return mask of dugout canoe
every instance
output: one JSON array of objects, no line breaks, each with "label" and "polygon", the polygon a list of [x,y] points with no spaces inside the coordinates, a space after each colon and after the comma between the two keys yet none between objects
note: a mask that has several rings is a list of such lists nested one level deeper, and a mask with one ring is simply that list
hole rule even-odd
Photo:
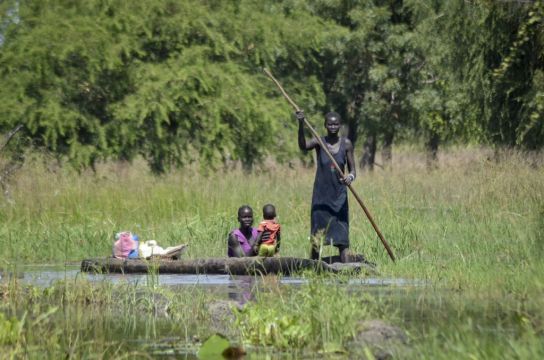
[{"label": "dugout canoe", "polygon": [[110,273],[143,274],[156,271],[160,274],[191,274],[244,275],[275,274],[288,275],[306,270],[332,273],[351,272],[372,274],[376,272],[372,264],[365,262],[339,263],[330,263],[324,261],[290,257],[256,257],[234,258],[211,258],[195,259],[183,258],[178,260],[154,259],[150,260],[130,259],[124,260],[111,257],[110,258],[88,259],[83,260],[81,264],[81,271],[92,273]]}]

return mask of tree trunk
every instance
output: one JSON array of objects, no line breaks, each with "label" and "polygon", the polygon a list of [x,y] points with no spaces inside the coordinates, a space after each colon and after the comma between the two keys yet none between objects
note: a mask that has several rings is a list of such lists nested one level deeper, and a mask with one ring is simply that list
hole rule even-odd
[{"label": "tree trunk", "polygon": [[376,144],[376,137],[373,133],[372,135],[368,135],[363,145],[363,154],[360,163],[360,169],[365,170],[373,171],[375,162]]},{"label": "tree trunk", "polygon": [[438,158],[437,157],[438,149],[440,142],[440,137],[437,133],[433,132],[426,143],[426,165],[428,170],[437,169],[437,162]]},{"label": "tree trunk", "polygon": [[347,132],[346,136],[355,146],[355,144],[357,140],[357,132],[358,126],[356,122],[352,121],[349,121],[347,125]]},{"label": "tree trunk", "polygon": [[362,255],[353,255],[355,260],[361,261],[348,264],[329,264],[324,261],[289,257],[272,257],[264,258],[260,257],[226,258],[185,259],[177,260],[125,260],[112,258],[92,259],[84,259],[81,264],[81,271],[93,273],[143,273],[174,274],[203,274],[244,275],[281,274],[288,275],[294,273],[299,273],[304,270],[309,270],[319,272],[330,272],[335,273],[346,270],[363,271],[369,273],[374,270],[374,266],[366,261]]},{"label": "tree trunk", "polygon": [[394,133],[392,132],[390,133],[386,133],[384,139],[384,144],[381,152],[382,158],[382,164],[384,169],[391,169],[392,165],[392,146],[394,137]]},{"label": "tree trunk", "polygon": [[362,96],[356,96],[356,100],[350,103],[347,108],[347,113],[348,119],[346,119],[348,133],[347,136],[355,146],[356,141],[357,143],[360,118],[360,111]]}]

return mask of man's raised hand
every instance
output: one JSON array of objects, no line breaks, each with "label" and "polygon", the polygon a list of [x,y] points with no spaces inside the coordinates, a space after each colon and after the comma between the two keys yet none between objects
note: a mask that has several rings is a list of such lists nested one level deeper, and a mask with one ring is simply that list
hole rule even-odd
[{"label": "man's raised hand", "polygon": [[295,116],[299,122],[303,122],[305,118],[305,115],[303,110],[300,110],[295,112]]}]

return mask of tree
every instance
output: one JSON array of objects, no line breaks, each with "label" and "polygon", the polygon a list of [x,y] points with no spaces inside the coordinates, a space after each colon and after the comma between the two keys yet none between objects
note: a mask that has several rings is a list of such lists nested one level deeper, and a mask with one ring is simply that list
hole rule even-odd
[{"label": "tree", "polygon": [[226,158],[240,160],[248,168],[268,154],[283,160],[298,152],[294,141],[282,143],[286,131],[295,132],[289,111],[262,73],[262,66],[272,66],[282,78],[293,84],[300,97],[321,105],[323,97],[316,80],[296,81],[304,75],[296,72],[316,64],[315,57],[327,35],[325,22],[315,17],[301,15],[303,7],[271,2],[249,1],[184,1],[157,0],[142,2],[129,2],[118,0],[76,2],[68,0],[21,1],[19,10],[20,22],[6,25],[0,59],[2,87],[0,91],[1,129],[6,132],[19,122],[23,124],[22,132],[38,147],[51,152],[80,168],[91,165],[100,159],[116,158],[130,160],[139,155],[147,159],[153,171],[159,173],[196,159],[201,160],[205,166],[215,164]]},{"label": "tree", "polygon": [[427,61],[423,69],[429,76],[429,82],[413,95],[418,115],[425,117],[419,123],[442,138],[489,143],[499,146],[516,146],[524,148],[537,148],[543,146],[542,127],[538,124],[543,110],[538,100],[541,93],[539,78],[543,67],[543,12],[542,0],[531,3],[517,2],[492,2],[486,1],[472,2],[460,1],[440,2],[430,1],[406,1],[416,19],[416,30],[423,41],[431,46],[422,46]]},{"label": "tree", "polygon": [[299,154],[294,140],[295,126],[289,109],[262,73],[262,67],[269,67],[310,115],[336,109],[347,122],[351,141],[364,137],[368,163],[371,167],[379,144],[386,162],[391,159],[391,146],[399,136],[425,142],[433,159],[442,141],[473,141],[539,150],[544,143],[543,108],[543,1],[519,2],[411,0],[205,1],[150,0],[143,2],[116,0],[6,0],[0,3],[0,129],[5,135],[21,123],[17,141],[10,142],[9,148],[34,148],[44,150],[80,169],[105,159],[145,158],[157,174],[198,159],[206,168],[230,159],[241,161],[246,169],[270,155],[282,162]]},{"label": "tree", "polygon": [[408,98],[416,84],[417,68],[422,61],[416,51],[411,26],[411,15],[404,7],[402,1],[388,0],[361,0],[359,1],[316,1],[315,12],[323,16],[330,16],[336,13],[335,19],[349,30],[337,54],[331,54],[330,61],[326,63],[325,88],[329,104],[334,104],[348,121],[351,139],[355,142],[358,135],[366,136],[362,164],[373,167],[377,142],[381,141],[384,148],[384,161],[389,163],[391,159],[391,147],[398,131],[409,126],[412,116],[411,105]]}]

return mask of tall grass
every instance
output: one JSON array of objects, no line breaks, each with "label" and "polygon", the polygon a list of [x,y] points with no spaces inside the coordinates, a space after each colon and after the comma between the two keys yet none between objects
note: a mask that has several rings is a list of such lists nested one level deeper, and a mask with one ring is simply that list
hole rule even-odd
[{"label": "tall grass", "polygon": [[[151,175],[143,164],[104,164],[95,171],[78,174],[67,169],[50,170],[36,160],[22,169],[12,185],[13,204],[2,202],[0,210],[0,244],[2,261],[12,263],[78,261],[83,258],[110,255],[114,232],[130,229],[144,239],[156,239],[162,246],[189,243],[189,257],[225,256],[227,231],[237,226],[236,211],[241,204],[250,204],[254,209],[256,222],[260,220],[262,204],[271,202],[276,205],[283,228],[282,255],[307,257],[309,248],[309,217],[314,168],[265,165],[250,173],[239,169],[202,172],[190,167],[161,177]],[[529,161],[520,153],[503,154],[499,162],[492,160],[490,152],[479,149],[452,149],[441,157],[438,168],[432,171],[426,170],[421,155],[405,148],[395,159],[392,169],[359,174],[354,186],[365,202],[398,258],[397,264],[392,263],[357,203],[350,197],[351,248],[377,263],[383,275],[422,279],[460,289],[467,287],[521,289],[541,285],[527,279],[543,273],[540,257],[543,253],[544,171],[541,156]],[[327,248],[326,253],[333,254],[335,249]]]},{"label": "tall grass", "polygon": [[[133,284],[121,283],[114,286],[109,282],[90,282],[83,278],[79,278],[74,281],[58,282],[46,288],[8,284],[0,284],[0,297],[2,301],[0,308],[0,359],[52,359],[65,358],[70,359],[93,358],[103,359],[120,358],[152,358],[153,346],[166,336],[175,337],[176,344],[169,344],[170,348],[176,348],[183,344],[192,344],[194,334],[210,336],[210,323],[205,305],[214,299],[204,290],[196,287],[182,292],[175,292],[168,289],[154,289],[148,286],[140,287]],[[167,310],[158,313],[156,309],[163,303],[168,305]],[[194,353],[195,349],[187,349],[188,353]]]},{"label": "tall grass", "polygon": [[[360,319],[385,318],[407,330],[411,341],[410,352],[396,354],[400,358],[540,358],[544,353],[541,337],[544,333],[544,210],[544,162],[541,155],[529,159],[521,153],[502,153],[498,162],[494,153],[480,149],[453,149],[441,156],[438,168],[428,172],[422,154],[407,147],[396,156],[392,169],[360,174],[354,184],[397,256],[396,264],[390,261],[378,238],[352,197],[350,201],[351,247],[377,264],[382,277],[416,278],[428,286],[378,292],[352,288],[341,278],[310,277],[308,286],[283,290],[262,290],[237,317],[236,329],[240,334],[240,341],[283,349],[292,347],[315,350],[346,349]],[[189,167],[162,177],[151,176],[143,164],[103,164],[94,172],[78,174],[66,169],[50,170],[37,160],[21,170],[11,186],[14,203],[0,203],[0,267],[16,273],[19,266],[31,263],[78,261],[84,258],[110,255],[114,232],[130,229],[144,239],[155,239],[163,246],[189,242],[188,257],[225,256],[227,231],[237,226],[236,211],[241,204],[251,204],[258,222],[263,203],[275,203],[283,227],[281,255],[305,257],[309,254],[309,217],[314,169],[302,167],[289,168],[267,163],[250,174],[239,169],[201,172]],[[172,334],[181,342],[192,344],[195,335],[203,339],[214,331],[207,307],[214,295],[196,287],[192,291],[172,292],[156,286],[156,275],[150,274],[143,296],[138,287],[88,284],[84,278],[42,289],[17,286],[16,279],[1,288],[0,346],[7,357],[81,358],[93,354],[98,358],[150,356],[145,349],[130,342],[136,337],[153,341]],[[170,301],[170,320],[160,319],[144,308],[153,305],[157,291]],[[326,248],[325,255],[335,253],[334,248]]]}]

